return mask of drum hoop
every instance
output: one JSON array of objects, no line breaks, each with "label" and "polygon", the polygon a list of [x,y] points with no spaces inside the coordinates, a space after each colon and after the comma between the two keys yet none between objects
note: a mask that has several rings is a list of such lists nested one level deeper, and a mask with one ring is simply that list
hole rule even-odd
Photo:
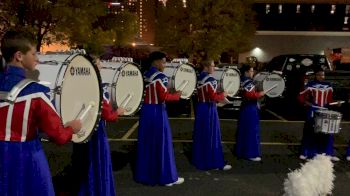
[{"label": "drum hoop", "polygon": [[220,80],[221,85],[223,85],[223,81],[225,73],[224,71],[227,70],[231,69],[232,70],[236,71],[239,77],[239,73],[240,74],[236,69],[232,68],[227,68],[223,70],[223,74],[221,75]]},{"label": "drum hoop", "polygon": [[[186,63],[183,63],[179,64],[179,65],[175,70],[173,75],[172,78],[174,78],[173,81],[173,87],[172,87],[175,91],[175,82],[176,84],[175,80],[175,76],[177,72],[178,71],[180,66],[184,64],[187,65],[191,66],[191,64]],[[194,81],[195,79],[195,85],[196,83],[197,85],[197,78],[195,73]],[[192,95],[194,92],[194,91],[196,88],[196,85],[195,86],[195,87],[194,87],[192,92],[191,95],[192,97]]]},{"label": "drum hoop", "polygon": [[[65,64],[68,60],[70,61],[72,60],[79,55],[80,55],[86,58],[92,65],[92,66],[96,73],[99,84],[99,97],[101,101],[98,103],[98,107],[97,116],[96,120],[94,124],[94,130],[91,131],[89,135],[84,141],[80,142],[74,142],[77,143],[85,143],[89,141],[95,131],[97,130],[99,122],[101,118],[101,111],[102,107],[103,95],[101,88],[102,81],[101,76],[98,69],[94,63],[90,61],[90,59],[87,55],[79,54],[72,54],[74,55],[70,55],[64,62]],[[60,108],[62,108],[62,103],[60,98],[59,106],[60,104]],[[63,78],[64,78],[67,72],[65,71]],[[64,82],[64,80],[63,79],[61,85],[62,86]],[[62,116],[61,111],[60,112],[60,116]],[[69,62],[67,65],[67,69],[69,64]],[[61,67],[63,67],[62,65]],[[71,57],[73,58],[70,58]]]},{"label": "drum hoop", "polygon": [[[108,88],[111,88],[111,99],[113,104],[116,104],[117,108],[116,95],[116,87],[117,81],[114,79],[118,78],[121,73],[120,70],[124,68],[126,65],[131,64],[135,65],[136,67],[140,72],[142,74],[141,70],[139,65],[133,62],[124,62],[121,66],[117,68],[117,70],[114,75],[112,81],[112,85]],[[129,115],[131,116],[138,112],[141,108],[142,104],[144,100],[144,96],[142,94],[141,99],[141,100],[137,108],[133,113]],[[142,91],[144,95],[144,85],[142,85]]]},{"label": "drum hoop", "polygon": [[[238,71],[236,68],[226,68],[226,70],[229,69],[234,70],[238,75],[239,80],[241,80],[240,75],[239,69]],[[220,81],[222,90],[224,90],[223,87],[223,82],[224,74],[222,74],[222,77]],[[239,91],[240,87],[240,83],[239,81],[239,86],[237,91],[236,92],[232,97],[234,97]],[[227,96],[230,97],[232,96]]]}]

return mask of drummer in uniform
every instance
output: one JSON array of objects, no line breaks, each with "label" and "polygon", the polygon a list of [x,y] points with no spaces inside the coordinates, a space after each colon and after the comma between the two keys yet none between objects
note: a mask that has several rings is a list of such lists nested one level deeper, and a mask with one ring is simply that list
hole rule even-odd
[{"label": "drummer in uniform", "polygon": [[[114,110],[109,100],[109,95],[106,84],[102,84],[101,88],[103,89],[103,97],[101,115],[101,119],[99,122],[98,128],[92,135],[88,142],[84,143],[77,143],[73,144],[73,153],[72,157],[73,173],[74,182],[70,185],[73,185],[73,195],[79,195],[83,196],[88,195],[94,196],[92,195],[114,196],[116,195],[111,156],[106,130],[106,121],[113,122],[117,120],[119,116],[124,114],[125,109],[120,107]],[[98,56],[94,55],[91,55],[91,59],[98,68],[101,69],[102,65]]]},{"label": "drummer in uniform", "polygon": [[333,103],[333,88],[329,82],[324,81],[325,77],[325,73],[323,69],[319,68],[314,71],[315,76],[315,80],[308,82],[305,87],[305,90],[302,91],[298,97],[299,101],[305,105],[308,109],[303,131],[303,135],[301,143],[301,155],[298,157],[303,160],[309,158],[313,158],[316,154],[320,154],[324,153],[329,156],[331,156],[331,161],[339,161],[338,157],[334,156],[334,148],[333,146],[334,142],[334,138],[333,134],[315,133],[314,128],[314,112],[318,110],[321,107],[327,108],[332,101]]},{"label": "drummer in uniform", "polygon": [[[19,86],[25,82],[25,70],[34,70],[38,60],[36,53],[35,46],[23,33],[10,31],[4,35],[1,44],[1,48],[2,54],[7,64],[0,72],[0,98],[0,195],[22,195],[55,196],[49,166],[42,147],[39,136],[39,131],[46,133],[51,140],[55,143],[61,145],[71,141],[72,134],[78,132],[81,128],[81,124],[80,120],[74,120],[69,122],[64,126],[54,107],[50,101],[49,88],[35,82],[30,83],[22,88]],[[18,86],[21,90],[14,102],[9,101],[7,94]]]},{"label": "drummer in uniform", "polygon": [[166,61],[166,55],[162,52],[157,51],[149,54],[149,62],[151,63],[151,67],[145,72],[144,76],[145,84],[146,84],[144,101],[141,110],[139,122],[137,150],[136,169],[134,177],[135,181],[141,183],[148,185],[162,185],[171,186],[176,184],[180,184],[184,182],[184,178],[179,177],[177,172],[173,147],[171,131],[165,104],[166,101],[179,101],[181,94],[180,92],[170,93],[167,87],[168,83],[168,79],[166,75],[162,73],[165,67]]},{"label": "drummer in uniform", "polygon": [[261,161],[260,138],[260,124],[259,109],[258,100],[266,94],[262,91],[258,91],[256,88],[252,79],[254,74],[254,70],[252,66],[248,64],[242,65],[241,71],[242,75],[241,80],[241,84],[243,101],[241,105],[239,117],[238,121],[238,125],[236,137],[236,154],[238,158],[242,158],[247,159],[253,161]]},{"label": "drummer in uniform", "polygon": [[214,61],[209,59],[205,59],[201,61],[202,71],[199,75],[197,85],[198,103],[196,106],[195,124],[193,134],[192,163],[197,169],[204,170],[216,169],[227,170],[232,169],[231,165],[225,163],[222,148],[221,138],[220,123],[217,111],[217,107],[216,103],[225,99],[226,93],[224,92],[217,92],[218,85],[216,79],[210,75],[214,72]]}]

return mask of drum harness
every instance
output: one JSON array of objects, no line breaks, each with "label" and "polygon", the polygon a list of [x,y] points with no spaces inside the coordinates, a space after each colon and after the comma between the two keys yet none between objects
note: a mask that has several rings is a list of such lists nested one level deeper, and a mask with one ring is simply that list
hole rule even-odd
[{"label": "drum harness", "polygon": [[20,92],[27,86],[32,83],[36,82],[38,82],[30,79],[24,79],[18,83],[12,88],[10,92],[2,91],[0,91],[0,100],[7,102],[11,104],[14,104]]}]

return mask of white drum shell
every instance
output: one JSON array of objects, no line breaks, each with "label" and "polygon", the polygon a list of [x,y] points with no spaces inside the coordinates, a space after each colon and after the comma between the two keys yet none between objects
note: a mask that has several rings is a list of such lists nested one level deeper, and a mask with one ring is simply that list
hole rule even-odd
[{"label": "white drum shell", "polygon": [[86,142],[97,127],[100,119],[100,112],[102,97],[102,93],[100,87],[101,80],[96,67],[84,56],[77,54],[56,54],[52,55],[38,55],[39,63],[36,68],[39,72],[38,80],[43,84],[47,86],[51,89],[52,97],[53,102],[57,111],[60,115],[63,123],[64,124],[71,120],[76,119],[81,112],[85,108],[90,104],[94,105],[82,120],[82,129],[77,134],[73,134],[72,141],[76,143]]},{"label": "white drum shell", "polygon": [[340,123],[342,118],[342,114],[338,112],[329,110],[319,110],[314,112],[315,118],[314,117],[315,120],[314,131],[317,133],[334,134],[339,133],[340,129]]},{"label": "white drum shell", "polygon": [[237,93],[239,91],[240,85],[240,75],[238,71],[234,69],[230,68],[216,68],[214,72],[212,75],[218,82],[218,90],[227,92],[227,96],[232,97],[234,97]]},{"label": "white drum shell", "polygon": [[277,86],[270,91],[266,93],[266,96],[273,98],[278,97],[282,95],[285,89],[285,82],[281,75],[280,75],[276,73],[261,72],[257,74],[256,75],[254,78],[255,85],[259,92],[260,91],[264,91],[277,84]]},{"label": "white drum shell", "polygon": [[182,99],[186,99],[190,98],[194,91],[196,87],[196,84],[197,80],[195,71],[192,65],[185,63],[186,64],[174,63],[167,63],[165,68],[163,72],[168,78],[169,82],[168,86],[172,89],[176,91],[180,89],[179,88],[184,81],[188,81],[187,85],[185,87],[182,91],[181,97]]},{"label": "white drum shell", "polygon": [[136,113],[140,108],[141,103],[142,103],[144,87],[143,77],[141,72],[137,64],[130,62],[120,63],[122,62],[101,62],[103,66],[100,70],[101,77],[103,82],[108,84],[108,91],[111,97],[112,102],[118,106],[118,108],[122,106],[124,101],[127,100],[128,95],[132,96],[128,103],[125,107],[126,111],[125,111],[124,115],[132,115]]}]

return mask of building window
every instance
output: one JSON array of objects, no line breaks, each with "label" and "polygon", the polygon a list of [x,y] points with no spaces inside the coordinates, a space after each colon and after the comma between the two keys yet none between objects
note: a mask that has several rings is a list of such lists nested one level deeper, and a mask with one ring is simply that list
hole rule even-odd
[{"label": "building window", "polygon": [[315,11],[315,5],[311,5],[311,13],[314,13]]},{"label": "building window", "polygon": [[330,13],[331,15],[335,14],[336,9],[336,5],[331,5],[331,9]]},{"label": "building window", "polygon": [[270,12],[270,4],[266,4],[265,11],[266,14],[269,14]]},{"label": "building window", "polygon": [[296,7],[296,13],[299,14],[301,13],[300,7],[301,7],[299,3]]},{"label": "building window", "polygon": [[278,7],[278,13],[281,14],[282,14],[283,9],[282,4],[279,4]]}]

